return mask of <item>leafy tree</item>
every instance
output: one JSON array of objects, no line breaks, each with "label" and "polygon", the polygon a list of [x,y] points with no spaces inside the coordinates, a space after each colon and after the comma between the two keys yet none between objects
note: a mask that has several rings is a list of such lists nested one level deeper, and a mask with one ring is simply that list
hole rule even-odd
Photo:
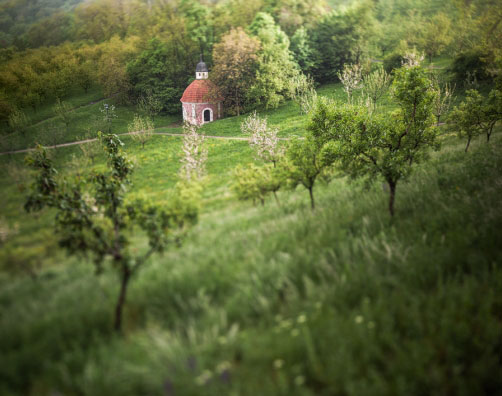
[{"label": "leafy tree", "polygon": [[346,172],[355,177],[363,177],[372,178],[376,176],[382,176],[389,186],[389,215],[394,216],[394,205],[397,182],[409,176],[415,164],[425,160],[431,147],[437,147],[437,130],[434,126],[433,106],[436,95],[424,70],[417,66],[415,67],[404,67],[396,71],[396,75],[392,87],[392,95],[400,109],[391,115],[369,116],[364,108],[348,106],[344,107],[325,101],[320,101],[308,127],[318,144],[322,145],[329,162],[337,162]]},{"label": "leafy tree", "polygon": [[153,123],[148,117],[143,117],[135,114],[132,122],[128,126],[128,131],[131,136],[133,140],[137,141],[142,145],[142,149],[144,149],[145,143],[152,138],[154,128]]},{"label": "leafy tree", "polygon": [[[115,309],[114,329],[120,332],[122,325],[122,313],[130,280],[144,264],[152,254],[164,252],[169,243],[168,232],[178,227],[183,221],[194,221],[197,215],[193,213],[189,219],[179,215],[180,211],[172,211],[139,201],[129,204],[125,204],[125,194],[133,168],[131,163],[122,152],[122,143],[116,135],[99,135],[107,155],[109,171],[92,175],[89,184],[79,182],[72,184],[68,181],[61,182],[57,177],[57,172],[45,150],[39,146],[36,151],[25,158],[27,164],[39,172],[24,208],[29,212],[38,211],[46,207],[57,209],[56,223],[61,245],[71,254],[81,254],[93,257],[96,269],[101,272],[104,261],[109,258],[120,277],[120,290]],[[136,226],[145,232],[149,241],[149,248],[142,254],[136,254],[130,247],[129,235],[133,233]]]},{"label": "leafy tree", "polygon": [[110,105],[106,102],[101,109],[100,107],[100,111],[102,114],[103,121],[106,126],[108,132],[110,135],[112,128],[112,122],[114,118],[117,118],[114,105]]},{"label": "leafy tree", "polygon": [[197,43],[200,53],[209,55],[213,42],[213,29],[211,16],[209,7],[195,0],[180,0],[180,9],[186,20],[188,34],[191,39]]},{"label": "leafy tree", "polygon": [[66,102],[62,101],[58,98],[55,105],[54,105],[53,109],[56,116],[58,118],[64,123],[66,128],[66,132],[69,132],[69,126],[71,122],[73,117],[72,108]]},{"label": "leafy tree", "polygon": [[465,150],[466,153],[473,138],[482,134],[486,134],[487,142],[489,142],[494,127],[497,122],[502,119],[502,92],[494,89],[490,92],[488,100],[484,99],[478,91],[474,90],[468,90],[465,100],[453,109],[449,116],[448,121],[450,129],[456,130],[460,137],[464,136],[467,137],[467,144]]},{"label": "leafy tree", "polygon": [[162,104],[158,97],[153,95],[152,91],[147,91],[145,96],[141,96],[138,101],[138,109],[146,115],[151,118],[152,121],[154,121],[156,116],[161,112],[162,108]]},{"label": "leafy tree", "polygon": [[247,93],[253,84],[256,71],[258,64],[258,58],[257,54],[260,48],[260,44],[259,40],[246,34],[241,28],[233,29],[222,37],[220,42],[216,44],[213,49],[213,58],[214,66],[211,77],[219,91],[219,95],[223,96],[224,100],[224,106],[227,113],[239,115],[241,111],[245,108],[247,100]]},{"label": "leafy tree", "polygon": [[77,84],[83,89],[86,94],[90,88],[95,80],[95,74],[92,65],[90,61],[86,61],[76,66],[73,75],[73,77]]},{"label": "leafy tree", "polygon": [[277,195],[277,191],[285,184],[288,175],[284,166],[278,166],[274,167],[270,162],[262,166],[258,166],[254,164],[249,164],[245,167],[241,165],[237,166],[234,171],[234,181],[232,188],[239,200],[252,200],[254,204],[258,200],[263,206],[267,196],[272,193],[278,205],[280,205]]},{"label": "leafy tree", "polygon": [[[191,66],[193,60],[186,59],[191,54],[185,50],[176,48],[176,43],[170,42],[164,42],[157,38],[153,38],[148,42],[147,47],[139,56],[127,65],[127,73],[131,83],[133,96],[137,98],[146,97],[149,95],[155,100],[163,104],[162,111],[174,114],[180,112],[180,104],[179,100],[183,92],[186,87],[187,81],[196,68]],[[181,51],[184,59],[178,59],[175,53]]]},{"label": "leafy tree", "polygon": [[361,58],[364,50],[364,46],[370,35],[372,27],[372,22],[369,8],[364,5],[358,5],[343,12],[333,12],[322,18],[316,26],[311,31],[312,40],[315,50],[319,57],[313,75],[316,81],[323,83],[337,80],[337,73],[342,70],[344,64],[348,64],[361,63]]},{"label": "leafy tree", "polygon": [[10,114],[8,117],[8,121],[9,125],[12,130],[21,134],[21,135],[25,135],[29,124],[29,120],[27,116],[26,116],[24,112],[18,109],[14,109]]},{"label": "leafy tree", "polygon": [[387,92],[389,88],[390,82],[390,77],[382,67],[378,67],[375,71],[363,78],[363,87],[365,94],[367,94],[371,102],[374,111],[376,109],[377,103]]},{"label": "leafy tree", "polygon": [[285,33],[275,23],[272,17],[266,13],[260,12],[256,16],[253,22],[249,27],[249,31],[261,41],[262,45],[258,55],[258,66],[255,81],[249,92],[249,99],[256,104],[269,108],[275,108],[286,99],[291,98],[293,93],[294,88],[291,83],[292,79],[298,74],[298,66],[292,59],[292,55],[289,49],[289,40]]},{"label": "leafy tree", "polygon": [[423,35],[421,39],[421,45],[430,61],[428,62],[432,63],[432,58],[441,54],[451,41],[453,39],[450,28],[451,22],[447,15],[443,13],[439,13],[432,17],[429,23],[425,24],[422,31]]},{"label": "leafy tree", "polygon": [[294,34],[291,38],[291,43],[290,48],[293,54],[295,59],[303,73],[308,74],[312,74],[316,67],[319,55],[314,48],[308,33],[304,27],[301,27],[296,30]]},{"label": "leafy tree", "polygon": [[289,171],[288,178],[294,187],[299,184],[304,186],[309,192],[311,207],[313,210],[315,207],[314,193],[313,192],[316,180],[321,177],[328,178],[329,174],[328,170],[332,163],[327,161],[322,150],[322,146],[309,134],[303,139],[293,138],[286,152],[286,157]]}]

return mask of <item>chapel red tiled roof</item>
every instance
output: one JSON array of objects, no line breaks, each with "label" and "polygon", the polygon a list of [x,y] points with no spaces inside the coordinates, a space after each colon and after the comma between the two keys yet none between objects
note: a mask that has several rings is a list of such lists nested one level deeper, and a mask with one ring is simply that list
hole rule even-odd
[{"label": "chapel red tiled roof", "polygon": [[221,95],[218,94],[216,86],[209,80],[203,79],[198,80],[196,79],[186,88],[184,92],[180,101],[184,103],[200,103],[217,102],[222,101]]}]

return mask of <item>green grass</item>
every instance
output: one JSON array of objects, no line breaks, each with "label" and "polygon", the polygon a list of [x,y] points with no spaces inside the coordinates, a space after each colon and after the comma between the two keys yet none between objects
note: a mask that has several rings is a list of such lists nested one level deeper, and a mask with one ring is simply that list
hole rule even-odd
[{"label": "green grass", "polygon": [[[318,189],[318,210],[311,212],[305,190],[280,193],[281,207],[270,201],[264,208],[229,200],[222,208],[206,212],[180,248],[172,248],[162,257],[155,257],[132,283],[126,311],[126,335],[123,339],[111,333],[112,307],[118,284],[112,271],[96,277],[89,263],[73,259],[60,266],[42,271],[36,281],[23,277],[1,279],[0,351],[7,364],[0,367],[4,394],[44,395],[52,393],[97,395],[179,395],[327,395],[338,394],[357,395],[446,394],[496,394],[501,385],[500,345],[502,288],[500,227],[502,223],[501,191],[502,143],[499,136],[489,145],[478,143],[468,155],[462,153],[462,145],[451,139],[430,163],[417,169],[410,181],[398,187],[396,220],[391,222],[385,209],[387,199],[378,182],[369,188],[340,179]],[[222,146],[224,156],[233,148]]]}]

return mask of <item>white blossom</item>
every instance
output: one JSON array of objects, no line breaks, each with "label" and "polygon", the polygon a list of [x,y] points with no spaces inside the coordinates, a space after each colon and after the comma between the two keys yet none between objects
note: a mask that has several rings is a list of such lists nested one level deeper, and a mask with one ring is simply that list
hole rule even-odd
[{"label": "white blossom", "polygon": [[423,54],[414,50],[410,52],[405,54],[404,57],[403,66],[410,67],[412,67],[419,66],[424,59],[425,58]]},{"label": "white blossom", "polygon": [[180,176],[189,181],[195,178],[199,179],[205,174],[205,163],[208,155],[207,150],[202,146],[205,139],[204,135],[198,132],[198,126],[187,122],[183,126],[183,134],[184,132],[182,151],[183,155],[181,159],[182,165],[180,171]]},{"label": "white blossom", "polygon": [[267,162],[271,162],[275,164],[283,154],[283,148],[279,145],[278,128],[268,127],[266,118],[260,118],[255,111],[254,113],[247,117],[241,125],[241,130],[243,134],[251,134],[249,141],[251,146],[254,150],[257,158]]},{"label": "white blossom", "polygon": [[345,92],[347,93],[349,105],[351,102],[352,92],[357,89],[362,88],[362,70],[360,64],[345,64],[342,73],[337,73],[338,76],[344,87]]}]

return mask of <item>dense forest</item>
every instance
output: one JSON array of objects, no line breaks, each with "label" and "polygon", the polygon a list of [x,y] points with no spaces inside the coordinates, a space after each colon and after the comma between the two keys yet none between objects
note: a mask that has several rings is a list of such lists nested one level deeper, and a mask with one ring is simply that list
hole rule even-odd
[{"label": "dense forest", "polygon": [[500,48],[502,40],[501,8],[496,0],[405,1],[399,0],[327,2],[320,0],[245,1],[241,0],[209,1],[182,0],[165,2],[121,0],[99,0],[80,4],[39,2],[35,8],[31,2],[15,1],[2,2],[0,65],[0,119],[5,132],[16,128],[25,113],[35,111],[44,103],[63,100],[75,86],[86,92],[92,86],[99,85],[106,97],[114,96],[121,102],[136,103],[142,97],[149,95],[162,102],[162,112],[176,114],[180,112],[179,98],[193,76],[194,67],[201,53],[211,69],[213,78],[221,87],[226,95],[226,107],[229,115],[259,107],[275,107],[292,96],[297,75],[311,75],[317,84],[337,81],[344,64],[359,63],[367,73],[375,60],[383,61],[387,72],[400,65],[404,55],[414,49],[425,54],[428,60],[443,55],[454,58],[450,77],[460,84],[490,79],[500,71]]}]

